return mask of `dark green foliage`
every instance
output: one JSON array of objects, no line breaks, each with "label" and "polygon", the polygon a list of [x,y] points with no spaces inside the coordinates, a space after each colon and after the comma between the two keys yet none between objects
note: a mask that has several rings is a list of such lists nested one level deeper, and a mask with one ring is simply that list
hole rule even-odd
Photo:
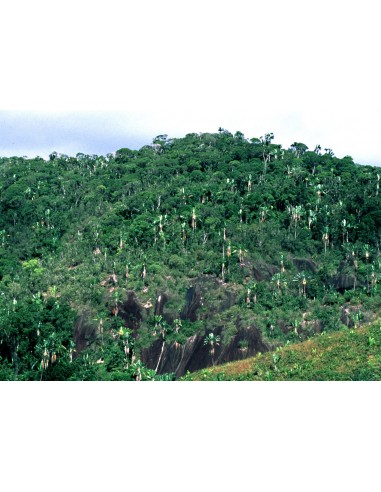
[{"label": "dark green foliage", "polygon": [[[155,343],[166,349],[174,344],[184,345],[191,335],[221,330],[221,345],[228,342],[240,326],[257,326],[272,346],[306,339],[317,332],[338,330],[344,325],[359,324],[377,315],[380,304],[381,257],[379,253],[381,224],[380,176],[376,167],[355,165],[351,157],[336,158],[330,149],[310,151],[304,143],[294,142],[288,150],[275,143],[273,133],[247,140],[240,131],[233,134],[221,127],[216,133],[188,134],[183,138],[171,139],[162,134],[138,151],[124,148],[106,156],[79,154],[74,158],[52,152],[50,159],[0,158],[0,379],[115,380],[156,379],[160,376],[140,362],[140,353]],[[185,309],[187,294],[195,282],[204,283],[200,304],[194,311]],[[165,338],[155,326],[154,308],[158,298],[165,294],[167,298],[162,315],[167,327]],[[87,331],[76,332],[75,321],[87,312]],[[183,313],[181,329],[174,323]]]}]

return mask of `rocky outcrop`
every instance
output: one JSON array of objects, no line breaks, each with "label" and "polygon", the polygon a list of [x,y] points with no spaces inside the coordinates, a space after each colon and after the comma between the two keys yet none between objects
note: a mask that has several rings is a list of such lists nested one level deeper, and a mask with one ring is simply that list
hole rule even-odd
[{"label": "rocky outcrop", "polygon": [[[174,373],[177,379],[183,376],[187,371],[191,372],[217,364],[222,364],[228,362],[242,359],[256,355],[259,351],[263,353],[271,350],[271,346],[262,339],[262,335],[259,329],[255,327],[248,328],[239,328],[235,336],[226,344],[222,343],[215,347],[214,353],[212,353],[210,347],[204,344],[205,335],[198,333],[188,338],[184,344],[173,343],[165,346],[160,365],[158,369],[158,374],[170,373]],[[149,368],[155,368],[160,356],[160,352],[162,347],[162,342],[158,339],[153,345],[141,353],[142,362]],[[222,332],[222,326],[214,331],[215,336],[221,336]]]},{"label": "rocky outcrop", "polygon": [[305,258],[293,258],[292,261],[293,264],[297,269],[300,272],[304,271],[305,272],[309,272],[313,274],[315,274],[317,270],[317,266],[315,262],[313,260]]},{"label": "rocky outcrop", "polygon": [[329,283],[337,292],[343,293],[347,290],[355,289],[359,287],[362,288],[366,286],[364,279],[358,278],[357,269],[354,269],[352,263],[347,260],[345,260],[340,263],[336,275],[331,278]]},{"label": "rocky outcrop", "polygon": [[[261,331],[255,326],[243,327],[238,316],[233,325],[233,333],[227,341],[223,326],[213,327],[213,334],[220,339],[212,351],[210,346],[204,343],[207,333],[203,329],[189,337],[181,344],[177,342],[166,343],[163,350],[162,340],[158,339],[140,353],[141,360],[148,368],[155,369],[160,359],[157,374],[174,373],[177,380],[187,372],[191,372],[214,365],[242,359],[270,350],[271,346],[262,339]],[[236,302],[236,291],[227,289],[222,281],[212,276],[203,276],[194,279],[185,294],[185,302],[179,313],[164,308],[170,297],[170,293],[157,293],[154,303],[150,303],[150,307],[140,302],[134,291],[127,292],[127,298],[117,304],[110,305],[110,312],[122,319],[125,326],[133,331],[135,337],[139,337],[139,330],[141,323],[151,315],[161,316],[170,326],[178,316],[183,322],[192,323],[199,321],[206,321],[215,315],[231,308]],[[92,315],[84,313],[76,322],[75,331],[75,339],[77,354],[96,340],[98,328],[91,323]],[[268,273],[275,271],[269,267]]]},{"label": "rocky outcrop", "polygon": [[280,269],[277,266],[265,263],[266,262],[256,261],[252,266],[252,274],[256,281],[270,281],[275,274],[279,273]]},{"label": "rocky outcrop", "polygon": [[355,276],[343,273],[339,273],[339,274],[331,278],[331,282],[330,282],[333,288],[339,292],[343,293],[346,289],[347,290],[353,289],[356,284]]},{"label": "rocky outcrop", "polygon": [[126,327],[136,332],[139,328],[142,317],[142,308],[134,292],[130,290],[127,294],[127,300],[118,304],[118,315],[122,318],[124,322]]},{"label": "rocky outcrop", "polygon": [[203,304],[203,299],[201,286],[198,283],[194,286],[190,287],[187,291],[186,295],[185,304],[181,312],[180,316],[182,320],[188,320],[192,322],[196,321],[197,317],[197,311]]},{"label": "rocky outcrop", "polygon": [[[214,328],[212,333],[220,338],[220,343],[214,347],[214,354],[209,346],[204,344],[205,336],[204,330],[188,337],[183,344],[175,342],[165,344],[157,374],[174,373],[177,379],[184,375],[187,371],[195,371],[215,364],[219,364],[252,356],[259,352],[266,352],[271,348],[262,338],[260,330],[253,325],[249,328],[241,326],[238,316],[235,324],[236,332],[228,341],[224,340],[224,331],[222,326]],[[236,293],[228,289],[219,279],[208,275],[195,278],[185,294],[185,302],[180,312],[181,320],[192,323],[198,320],[206,320],[232,307],[236,301]],[[140,355],[142,362],[149,368],[156,368],[162,349],[162,340],[157,340],[148,348],[144,349]],[[155,307],[155,314],[162,315],[167,322],[173,322],[173,313],[166,312],[164,306],[168,299],[169,294],[160,294],[157,299]]]},{"label": "rocky outcrop", "polygon": [[158,295],[156,300],[154,312],[154,315],[163,315],[163,312],[164,306],[168,301],[168,296],[164,293]]},{"label": "rocky outcrop", "polygon": [[73,338],[75,345],[76,351],[72,354],[75,359],[80,353],[82,351],[89,347],[96,339],[97,335],[97,329],[95,325],[91,321],[91,314],[88,312],[82,312],[75,321],[73,331]]}]

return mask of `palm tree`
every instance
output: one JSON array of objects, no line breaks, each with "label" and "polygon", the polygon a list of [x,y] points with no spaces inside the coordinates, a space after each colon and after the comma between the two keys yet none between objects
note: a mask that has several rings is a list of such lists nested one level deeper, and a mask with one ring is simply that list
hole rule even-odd
[{"label": "palm tree", "polygon": [[260,140],[262,144],[262,154],[264,165],[263,174],[265,177],[267,169],[267,165],[270,160],[271,155],[272,155],[270,146],[271,142],[274,138],[274,134],[272,133],[268,133],[261,137],[260,136]]},{"label": "palm tree", "polygon": [[308,215],[308,227],[311,231],[311,225],[316,222],[317,218],[316,212],[312,211],[314,210],[309,210]]},{"label": "palm tree", "polygon": [[329,243],[329,228],[326,226],[325,225],[323,232],[322,238],[324,245],[324,252],[326,255],[327,246]]},{"label": "palm tree", "polygon": [[195,211],[195,208],[193,208],[192,211],[192,228],[194,232],[196,228],[196,224],[197,218]]},{"label": "palm tree", "polygon": [[122,326],[119,329],[118,333],[121,341],[122,341],[124,351],[126,358],[126,368],[128,368],[131,357],[130,352],[132,353],[134,344],[134,340],[132,331],[129,329]]},{"label": "palm tree", "polygon": [[247,293],[246,302],[249,307],[250,305],[250,296],[253,292],[253,303],[256,304],[257,302],[257,287],[258,287],[256,282],[249,282],[247,286]]},{"label": "palm tree", "polygon": [[182,321],[180,319],[176,319],[173,321],[174,327],[175,325],[175,330],[174,330],[176,334],[180,331],[179,330],[182,326]]},{"label": "palm tree", "polygon": [[125,235],[121,232],[120,231],[119,240],[119,244],[118,253],[120,253],[123,249],[124,245],[126,241]]},{"label": "palm tree", "polygon": [[73,353],[76,352],[75,345],[74,341],[70,340],[69,347],[69,362],[72,363],[73,359]]},{"label": "palm tree", "polygon": [[359,326],[361,319],[362,321],[363,316],[362,312],[359,307],[358,307],[356,311],[351,314],[351,318],[354,324],[354,328],[356,328]]},{"label": "palm tree", "polygon": [[363,253],[365,258],[365,260],[367,263],[371,255],[369,248],[369,244],[365,244],[362,248]]},{"label": "palm tree", "polygon": [[186,239],[187,237],[185,227],[186,227],[186,223],[184,221],[181,225],[182,229],[182,236],[181,234],[183,243],[185,246]]},{"label": "palm tree", "polygon": [[260,214],[260,222],[263,223],[265,222],[266,215],[268,214],[269,210],[269,208],[265,206],[263,206],[259,208]]},{"label": "palm tree", "polygon": [[205,346],[209,346],[209,353],[212,359],[212,364],[214,367],[215,363],[214,358],[215,351],[215,347],[220,345],[220,337],[217,335],[216,337],[213,333],[209,333],[204,339],[204,341],[203,345]]},{"label": "palm tree", "polygon": [[320,205],[321,200],[321,196],[324,192],[323,191],[323,186],[322,184],[318,184],[314,186],[314,187],[316,191],[317,196],[316,207],[316,211],[318,208],[319,203]]},{"label": "palm tree", "polygon": [[287,289],[287,282],[285,278],[281,273],[278,273],[272,276],[271,283],[277,288],[274,292],[274,296],[278,296],[277,295],[282,293],[283,289]]},{"label": "palm tree", "polygon": [[63,345],[60,336],[56,332],[52,332],[48,337],[41,342],[37,343],[36,348],[37,355],[41,356],[41,360],[40,364],[41,374],[40,380],[42,380],[44,371],[48,369],[49,365],[53,365],[57,360],[57,355],[61,355],[67,349]]},{"label": "palm tree", "polygon": [[299,287],[299,294],[304,296],[305,298],[306,296],[306,291],[308,282],[310,278],[309,274],[303,271],[297,274],[293,279],[293,281],[298,283]]},{"label": "palm tree", "polygon": [[248,187],[248,192],[251,192],[252,190],[252,183],[251,178],[252,180],[252,175],[250,174],[248,178],[247,189]]},{"label": "palm tree", "polygon": [[230,259],[231,253],[232,255],[231,241],[229,241],[226,254],[228,259],[229,257]]},{"label": "palm tree", "polygon": [[298,334],[298,328],[300,324],[300,322],[299,321],[295,319],[292,323],[291,323],[294,329],[294,332],[297,336]]},{"label": "palm tree", "polygon": [[240,264],[244,263],[243,262],[243,260],[247,253],[247,250],[242,247],[244,246],[240,245],[238,248],[232,251],[233,255],[236,252],[239,259]]},{"label": "palm tree", "polygon": [[301,218],[304,213],[304,209],[301,205],[297,205],[295,206],[290,206],[289,205],[288,210],[291,216],[291,220],[290,225],[294,222],[294,236],[296,239],[297,233],[297,225]]},{"label": "palm tree", "polygon": [[250,305],[250,300],[251,290],[248,286],[247,290],[246,299],[246,303],[249,308]]},{"label": "palm tree", "polygon": [[349,241],[348,236],[348,232],[351,227],[352,227],[350,223],[344,218],[341,222],[342,230],[342,241],[344,245],[344,240],[348,243]]}]

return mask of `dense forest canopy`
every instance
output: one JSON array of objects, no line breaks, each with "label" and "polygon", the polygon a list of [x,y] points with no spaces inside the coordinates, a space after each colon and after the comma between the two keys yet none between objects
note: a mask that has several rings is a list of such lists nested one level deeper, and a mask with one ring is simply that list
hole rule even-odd
[{"label": "dense forest canopy", "polygon": [[250,355],[307,338],[319,332],[355,326],[376,316],[380,305],[381,249],[380,169],[376,167],[356,165],[351,157],[336,158],[332,150],[317,146],[312,150],[299,141],[284,149],[270,132],[259,138],[246,138],[240,131],[233,134],[221,127],[216,133],[191,133],[180,139],[161,135],[137,151],[125,147],[105,156],[78,154],[72,157],[54,152],[48,158],[0,157],[0,379],[35,380],[110,380],[173,379],[191,370]]}]

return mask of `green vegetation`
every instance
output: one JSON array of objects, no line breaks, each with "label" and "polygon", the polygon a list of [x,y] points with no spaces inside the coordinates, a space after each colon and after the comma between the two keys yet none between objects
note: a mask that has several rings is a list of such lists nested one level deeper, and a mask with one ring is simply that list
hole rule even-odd
[{"label": "green vegetation", "polygon": [[323,333],[303,342],[280,347],[275,352],[264,354],[259,354],[255,357],[246,359],[242,361],[228,363],[214,368],[209,368],[184,376],[182,380],[193,381],[287,381],[324,381],[333,380],[340,381],[381,380],[381,325],[378,321],[370,326],[362,327],[356,330],[352,329],[345,329],[339,332],[329,334]]},{"label": "green vegetation", "polygon": [[[124,148],[106,156],[78,154],[71,157],[53,152],[48,159],[0,158],[0,379],[8,380],[171,380],[198,369],[240,359],[325,333],[321,340],[346,326],[356,331],[365,322],[377,318],[380,306],[381,258],[380,254],[381,224],[380,172],[377,167],[356,165],[350,157],[336,158],[331,149],[310,151],[304,144],[295,142],[287,149],[275,143],[273,133],[248,140],[240,131],[233,134],[221,128],[215,133],[190,134],[173,140],[162,134],[138,151]],[[335,379],[334,372],[325,371],[326,378]]]}]

